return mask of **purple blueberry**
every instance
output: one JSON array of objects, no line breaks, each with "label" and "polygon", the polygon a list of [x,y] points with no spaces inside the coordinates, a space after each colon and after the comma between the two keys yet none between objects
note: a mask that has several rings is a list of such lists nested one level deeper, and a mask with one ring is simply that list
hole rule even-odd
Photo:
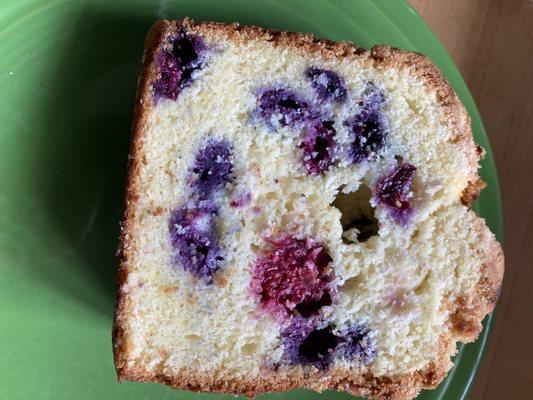
[{"label": "purple blueberry", "polygon": [[337,73],[330,70],[323,69],[316,67],[309,67],[305,72],[306,77],[310,80],[311,84],[316,91],[320,99],[341,103],[345,101],[347,96],[347,90],[341,77]]},{"label": "purple blueberry", "polygon": [[233,178],[233,166],[230,159],[232,148],[229,142],[225,140],[219,140],[211,139],[206,144],[197,154],[192,169],[192,186],[197,192],[200,199],[207,199],[211,197],[215,191],[222,189],[226,183],[230,182]]},{"label": "purple blueberry", "polygon": [[303,154],[303,163],[308,173],[314,175],[321,173],[331,167],[335,142],[334,140],[335,132],[332,121],[324,121],[317,119],[307,122],[303,130],[303,139],[300,144]]},{"label": "purple blueberry", "polygon": [[156,98],[163,98],[176,100],[181,91],[191,83],[192,79],[192,72],[203,67],[206,47],[204,42],[200,37],[193,35],[188,35],[183,28],[180,28],[176,36],[169,40],[171,44],[170,49],[162,48],[159,52],[156,58],[156,62],[159,69],[158,77],[154,83],[153,88]]},{"label": "purple blueberry", "polygon": [[260,91],[257,100],[258,111],[260,115],[270,127],[275,128],[278,126],[293,126],[299,122],[303,121],[311,116],[311,111],[309,103],[301,98],[294,92],[288,89],[282,88],[273,88]]},{"label": "purple blueberry", "polygon": [[383,94],[373,84],[369,84],[363,95],[363,99],[360,111],[353,117],[344,123],[348,127],[351,140],[351,146],[349,156],[354,163],[360,162],[366,159],[379,150],[385,143],[386,133],[381,110],[384,100]]},{"label": "purple blueberry", "polygon": [[412,210],[410,202],[411,194],[411,189],[414,176],[416,172],[416,167],[407,163],[405,163],[396,168],[388,175],[379,180],[376,186],[375,195],[378,201],[388,207],[392,216],[400,223],[405,223]]},{"label": "purple blueberry", "polygon": [[323,370],[327,368],[330,364],[335,350],[339,342],[339,338],[334,334],[331,326],[320,328],[316,328],[314,320],[300,318],[296,317],[286,329],[282,333],[282,341],[284,348],[284,359],[290,364],[296,364],[313,365],[317,368]]},{"label": "purple blueberry", "polygon": [[374,340],[370,336],[370,331],[364,324],[355,324],[344,331],[341,336],[342,340],[337,350],[341,356],[350,361],[356,360],[360,361],[363,365],[369,365],[374,359],[377,353]]},{"label": "purple blueberry", "polygon": [[208,283],[212,282],[212,276],[220,267],[223,256],[218,244],[218,238],[215,220],[216,216],[216,208],[204,201],[202,206],[187,206],[176,209],[170,218],[169,225],[170,240],[173,248],[173,258],[181,267],[199,277],[205,279]]},{"label": "purple blueberry", "polygon": [[375,342],[370,336],[371,331],[363,324],[354,324],[340,333],[334,331],[335,326],[331,324],[324,327],[319,327],[317,318],[308,318],[294,317],[290,324],[282,333],[282,342],[284,349],[284,360],[290,364],[310,364],[320,369],[326,369],[334,359],[339,358],[357,362],[363,365],[367,365],[373,362],[377,353]]}]

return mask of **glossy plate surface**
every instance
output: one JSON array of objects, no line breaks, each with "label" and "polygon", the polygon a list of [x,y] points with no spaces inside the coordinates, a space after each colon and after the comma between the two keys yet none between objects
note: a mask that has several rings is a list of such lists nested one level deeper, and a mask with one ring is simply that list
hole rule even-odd
[{"label": "glossy plate surface", "polygon": [[[366,48],[377,43],[386,43],[427,54],[440,66],[466,105],[472,118],[476,141],[488,150],[480,175],[489,183],[476,205],[477,211],[486,218],[492,230],[502,239],[502,225],[498,185],[491,154],[481,121],[469,92],[449,57],[427,27],[412,9],[401,0],[347,1],[206,0],[148,1],[143,0],[91,1],[0,0],[0,212],[0,354],[0,399],[214,399],[218,396],[179,392],[154,384],[117,383],[111,355],[111,328],[113,311],[117,245],[133,102],[144,36],[157,17],[189,17],[308,32],[335,40],[351,40]],[[418,399],[463,399],[472,382],[490,330],[486,328],[477,342],[461,348],[455,367],[437,390],[422,393]],[[298,391],[285,394],[267,395],[263,399],[350,399],[349,395],[330,392],[321,395],[307,391]]]}]

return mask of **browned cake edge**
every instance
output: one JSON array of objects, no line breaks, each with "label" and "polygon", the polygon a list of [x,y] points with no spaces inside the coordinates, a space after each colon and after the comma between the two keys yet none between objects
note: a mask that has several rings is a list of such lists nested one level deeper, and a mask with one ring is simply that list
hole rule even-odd
[{"label": "browned cake edge", "polygon": [[388,46],[376,46],[367,51],[347,42],[334,43],[328,40],[314,39],[312,35],[263,29],[259,27],[217,23],[197,23],[187,18],[181,21],[160,20],[149,31],[145,44],[142,71],[139,83],[133,123],[126,189],[125,206],[119,252],[120,265],[118,270],[116,304],[113,332],[114,359],[119,380],[158,382],[177,388],[194,391],[242,394],[252,397],[261,393],[306,388],[321,391],[328,389],[346,391],[353,394],[379,399],[405,400],[413,398],[423,388],[434,388],[443,380],[452,365],[450,357],[456,353],[455,341],[471,342],[476,339],[482,329],[481,320],[494,309],[503,278],[504,262],[502,249],[481,218],[477,217],[475,228],[481,239],[479,247],[479,257],[483,260],[481,274],[475,293],[461,297],[457,302],[448,305],[450,312],[450,332],[440,338],[438,359],[428,365],[426,369],[407,374],[385,377],[376,377],[369,373],[335,368],[328,371],[294,368],[283,372],[282,376],[267,372],[259,379],[218,380],[209,375],[200,374],[196,371],[184,369],[169,375],[146,370],[141,366],[129,366],[128,337],[124,321],[128,318],[127,273],[140,223],[135,213],[135,204],[138,198],[135,180],[145,160],[143,152],[144,129],[148,115],[153,106],[151,95],[151,84],[157,73],[154,61],[157,49],[164,38],[176,32],[178,26],[183,25],[187,29],[240,42],[251,40],[262,40],[303,53],[320,53],[325,59],[344,57],[366,59],[378,68],[396,67],[405,68],[425,82],[428,87],[435,91],[445,111],[445,123],[449,124],[454,134],[451,140],[459,146],[469,159],[470,178],[461,198],[463,204],[469,207],[484,186],[477,173],[478,161],[484,151],[473,142],[470,119],[464,107],[451,87],[436,66],[426,57],[417,53],[404,51]]}]

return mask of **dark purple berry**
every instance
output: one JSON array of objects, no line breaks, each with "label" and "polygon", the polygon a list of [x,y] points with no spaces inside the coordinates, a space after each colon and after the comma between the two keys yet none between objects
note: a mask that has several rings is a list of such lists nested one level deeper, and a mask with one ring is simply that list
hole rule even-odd
[{"label": "dark purple berry", "polygon": [[332,121],[323,121],[316,119],[307,123],[304,128],[304,137],[300,145],[303,153],[303,163],[308,173],[313,175],[321,173],[326,170],[331,166],[335,141],[334,142],[335,131]]},{"label": "dark purple berry", "polygon": [[347,90],[341,77],[336,73],[330,70],[323,69],[316,67],[310,67],[305,71],[306,77],[310,80],[311,84],[316,91],[319,97],[324,100],[334,101],[340,103],[344,102],[346,100]]},{"label": "dark purple berry", "polygon": [[388,207],[393,217],[399,222],[405,223],[412,210],[410,203],[412,182],[417,168],[407,163],[405,163],[396,168],[388,175],[379,180],[376,186],[375,195],[379,202],[380,202]]},{"label": "dark purple berry", "polygon": [[351,140],[350,159],[355,163],[361,162],[379,150],[385,143],[386,132],[384,126],[383,118],[381,112],[381,108],[384,101],[383,95],[374,85],[370,84],[363,95],[363,100],[360,111],[353,117],[344,123],[348,127]]},{"label": "dark purple berry", "polygon": [[156,62],[159,70],[157,78],[153,85],[153,88],[156,98],[164,98],[176,100],[181,91],[191,83],[193,71],[199,69],[203,66],[206,47],[200,37],[192,35],[188,35],[183,28],[180,28],[176,36],[170,40],[170,48],[162,48],[157,55]]},{"label": "dark purple berry", "polygon": [[287,362],[291,364],[309,364],[313,365],[317,368],[323,370],[329,366],[332,360],[332,356],[339,342],[339,338],[333,333],[331,325],[320,329],[314,326],[314,321],[300,318],[294,318],[289,327],[284,330],[282,334],[284,350],[284,356]]},{"label": "dark purple berry", "polygon": [[194,69],[200,67],[202,62],[200,58],[200,51],[205,49],[205,45],[198,36],[188,35],[182,27],[178,32],[177,37],[172,41],[173,47],[172,52],[182,66],[188,69]]},{"label": "dark purple berry", "polygon": [[208,199],[214,192],[223,188],[225,184],[231,181],[233,177],[233,166],[230,159],[231,151],[231,146],[229,142],[225,140],[209,140],[203,148],[197,153],[192,170],[192,186],[197,192],[200,199]]},{"label": "dark purple berry", "polygon": [[205,205],[201,207],[192,206],[179,208],[174,211],[169,222],[170,241],[173,248],[173,258],[181,267],[199,277],[204,278],[207,282],[211,282],[213,274],[220,268],[220,264],[223,259],[221,251],[218,245],[218,238],[215,220],[216,216],[216,211],[215,207]]},{"label": "dark purple berry", "polygon": [[374,359],[377,353],[374,341],[370,336],[370,330],[365,325],[357,324],[350,327],[341,334],[342,341],[338,348],[339,354],[348,360],[359,360],[364,365],[370,364]]},{"label": "dark purple berry", "polygon": [[308,102],[300,98],[292,90],[281,88],[274,88],[261,91],[258,96],[257,103],[259,114],[271,128],[275,128],[279,125],[282,126],[293,125],[306,119],[310,116],[311,112]]},{"label": "dark purple berry", "polygon": [[182,80],[182,70],[181,66],[171,52],[164,50],[157,55],[157,63],[159,70],[159,74],[157,80],[153,83],[153,88],[156,98],[167,98],[172,100],[176,100],[182,88],[181,84]]},{"label": "dark purple berry", "polygon": [[317,328],[317,318],[306,319],[299,317],[294,317],[290,324],[282,333],[282,342],[284,349],[284,359],[290,364],[311,364],[320,369],[326,369],[335,358],[343,358],[349,361],[355,361],[363,365],[367,365],[373,362],[377,353],[375,342],[370,335],[371,331],[364,324],[355,324],[341,332],[334,333],[334,325]]}]

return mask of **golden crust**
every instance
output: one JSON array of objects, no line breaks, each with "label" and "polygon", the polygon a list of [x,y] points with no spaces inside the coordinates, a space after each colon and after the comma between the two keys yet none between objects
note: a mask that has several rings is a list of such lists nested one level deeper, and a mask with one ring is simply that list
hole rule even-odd
[{"label": "golden crust", "polygon": [[279,374],[268,371],[259,379],[237,379],[198,374],[197,371],[184,369],[178,372],[159,371],[151,372],[142,367],[129,364],[128,338],[125,329],[125,320],[128,314],[127,283],[128,264],[136,247],[133,237],[139,226],[134,207],[137,200],[135,180],[144,159],[142,146],[144,129],[148,113],[152,107],[151,84],[156,75],[154,61],[157,49],[164,38],[174,34],[181,24],[189,30],[238,41],[261,40],[304,53],[317,53],[326,59],[342,57],[365,59],[377,67],[388,67],[405,68],[425,82],[427,86],[435,92],[444,110],[444,122],[448,123],[453,134],[450,141],[460,147],[469,160],[469,182],[460,200],[468,207],[484,186],[477,173],[478,161],[483,151],[474,144],[469,116],[459,99],[442,74],[427,57],[414,52],[406,52],[387,46],[376,46],[370,50],[365,50],[347,42],[336,42],[315,39],[312,35],[261,29],[254,26],[242,26],[238,24],[196,23],[187,18],[182,21],[159,21],[151,28],[146,39],[142,73],[139,83],[132,133],[127,183],[124,218],[119,253],[120,264],[117,281],[117,298],[113,333],[114,359],[119,380],[158,382],[177,388],[194,391],[242,394],[252,397],[262,393],[304,388],[322,391],[327,389],[338,390],[375,399],[402,400],[413,399],[421,389],[435,388],[443,379],[452,365],[450,358],[456,353],[455,343],[459,340],[466,342],[475,340],[482,329],[481,321],[494,307],[502,283],[504,263],[502,249],[481,218],[476,217],[476,230],[480,238],[479,255],[483,260],[481,276],[474,293],[460,297],[451,306],[450,331],[440,338],[438,356],[425,369],[408,374],[386,377],[377,377],[367,372],[338,368],[325,372],[309,367],[288,369]]},{"label": "golden crust", "polygon": [[134,206],[138,199],[136,192],[135,178],[138,174],[143,160],[142,147],[143,133],[147,117],[152,106],[151,93],[150,87],[152,78],[155,72],[155,66],[154,61],[157,49],[161,41],[162,36],[166,33],[169,23],[162,20],[152,27],[148,33],[145,43],[142,71],[138,84],[132,128],[132,136],[129,155],[123,218],[119,248],[117,254],[120,262],[117,277],[116,304],[113,328],[113,340],[114,362],[120,379],[120,371],[124,369],[127,363],[127,339],[123,322],[127,314],[127,298],[124,288],[127,281],[128,270],[127,266],[136,245],[133,239],[133,232],[137,231],[138,221],[134,213]]},{"label": "golden crust", "polygon": [[478,235],[479,241],[477,252],[482,261],[481,277],[476,286],[474,293],[459,297],[455,303],[455,309],[450,318],[452,325],[452,331],[456,339],[465,342],[471,342],[475,340],[483,328],[481,322],[484,317],[493,310],[499,296],[504,272],[504,255],[500,244],[498,243],[481,218],[477,217],[475,220],[475,229]]},{"label": "golden crust", "polygon": [[196,371],[184,369],[178,372],[167,373],[163,371],[147,371],[140,368],[131,368],[125,367],[119,371],[119,380],[125,380],[143,382],[156,382],[168,385],[174,388],[200,392],[212,392],[245,395],[251,398],[264,393],[284,391],[300,388],[306,388],[321,392],[325,390],[333,390],[349,392],[355,396],[361,396],[381,400],[406,400],[414,398],[422,388],[430,389],[435,387],[443,380],[452,364],[449,356],[455,354],[455,340],[449,336],[441,338],[437,362],[433,362],[423,371],[417,371],[409,374],[386,377],[377,377],[369,373],[339,368],[333,369],[326,374],[314,368],[305,368],[297,367],[281,371],[277,374],[266,370],[260,379],[226,379],[207,374],[200,374]]}]

